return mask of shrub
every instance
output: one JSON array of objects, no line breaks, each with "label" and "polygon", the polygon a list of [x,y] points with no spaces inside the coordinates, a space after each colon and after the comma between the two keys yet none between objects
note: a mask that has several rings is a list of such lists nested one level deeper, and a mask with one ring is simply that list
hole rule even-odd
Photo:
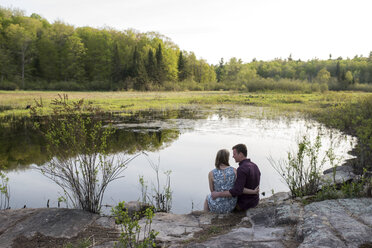
[{"label": "shrub", "polygon": [[[134,213],[134,215],[130,216],[125,206],[125,202],[121,202],[112,209],[112,213],[115,217],[116,224],[121,224],[121,232],[119,242],[115,244],[115,247],[121,247],[125,248],[130,247],[155,247],[156,245],[155,240],[158,233],[151,229],[152,220],[154,216],[154,212],[151,208],[147,208],[143,213]],[[144,215],[146,220],[143,229],[139,224],[140,214]],[[143,238],[139,237],[142,230]]]},{"label": "shrub", "polygon": [[113,133],[112,127],[103,127],[99,110],[91,108],[89,105],[85,105],[83,100],[76,102],[69,102],[66,94],[63,98],[60,96],[52,102],[53,115],[48,118],[45,123],[39,118],[37,110],[40,104],[36,107],[31,109],[32,115],[36,119],[35,127],[43,134],[47,141],[47,148],[53,158],[44,166],[40,169],[43,174],[52,180],[63,189],[65,193],[74,206],[93,213],[99,213],[102,203],[104,193],[109,183],[121,177],[121,174],[129,162],[137,156],[123,160],[116,160],[107,153],[107,140]]},{"label": "shrub", "polygon": [[18,85],[15,83],[13,82],[4,81],[0,82],[0,90],[15,90],[19,89]]},{"label": "shrub", "polygon": [[321,169],[326,161],[325,158],[319,161],[319,151],[321,147],[320,135],[318,134],[314,143],[312,144],[307,136],[303,136],[298,145],[298,150],[294,152],[287,152],[288,159],[286,160],[275,161],[271,158],[268,160],[273,167],[281,176],[285,181],[288,186],[293,197],[302,197],[308,195],[312,195],[317,193],[320,183]]},{"label": "shrub", "polygon": [[83,85],[76,83],[78,82],[70,81],[59,81],[61,82],[56,82],[50,83],[47,87],[48,90],[56,90],[73,91],[80,91],[84,89]]},{"label": "shrub", "polygon": [[357,84],[353,84],[348,87],[348,90],[357,91],[372,92],[372,84],[361,84],[355,83]]}]

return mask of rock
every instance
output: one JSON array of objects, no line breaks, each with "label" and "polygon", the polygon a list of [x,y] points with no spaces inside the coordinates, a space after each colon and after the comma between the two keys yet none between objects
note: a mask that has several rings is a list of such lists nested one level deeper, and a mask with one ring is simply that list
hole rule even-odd
[{"label": "rock", "polygon": [[243,218],[242,221],[249,220],[252,224],[252,228],[237,227],[225,234],[213,237],[206,241],[187,245],[187,247],[336,247],[359,247],[365,244],[371,244],[372,240],[372,232],[371,228],[372,214],[372,199],[368,198],[361,198],[357,199],[346,199],[317,202],[304,206],[299,202],[288,200],[277,205],[268,203],[272,202],[271,200],[253,209],[247,210],[247,217]]},{"label": "rock", "polygon": [[290,193],[288,192],[278,192],[267,198],[260,199],[260,204],[272,203],[273,204],[279,204],[290,199],[291,197]]},{"label": "rock", "polygon": [[[157,240],[163,243],[175,243],[186,240],[192,238],[194,233],[202,230],[199,224],[199,217],[192,214],[180,215],[168,213],[156,213],[152,221],[151,228],[158,232]],[[139,223],[143,231],[146,224],[146,219],[141,219]],[[206,221],[204,219],[204,224]]]},{"label": "rock", "polygon": [[303,224],[300,225],[299,230],[302,230],[301,236],[303,237],[303,241],[299,247],[305,248],[306,247],[358,247],[361,245],[372,241],[372,227],[371,223],[372,213],[372,198],[359,198],[357,199],[352,199],[330,200],[312,203],[304,207],[304,217]]},{"label": "rock", "polygon": [[125,207],[127,208],[129,216],[131,216],[135,214],[135,213],[139,213],[141,217],[141,212],[145,211],[146,209],[151,207],[151,205],[149,204],[144,203],[137,201],[131,201],[126,203],[125,202]]},{"label": "rock", "polygon": [[238,228],[233,230],[227,234],[212,238],[204,243],[198,244],[191,244],[185,247],[194,247],[192,248],[201,247],[222,247],[220,248],[229,247],[233,248],[244,247],[271,247],[275,248],[286,247],[282,239],[285,235],[286,231],[285,228],[280,227],[274,228],[270,228],[258,227],[256,228]]},{"label": "rock", "polygon": [[353,168],[351,166],[345,165],[344,166],[340,166],[336,167],[335,174],[334,176],[333,172],[334,174],[334,169],[332,168],[328,169],[323,172],[324,175],[321,178],[320,189],[322,185],[329,184],[341,184],[345,182],[351,181],[356,178],[356,176],[353,172]]},{"label": "rock", "polygon": [[[220,215],[200,211],[182,215],[167,213],[156,213],[153,219],[151,228],[158,232],[157,241],[159,246],[170,247],[303,247],[367,247],[368,244],[372,244],[372,198],[343,199],[322,201],[304,205],[300,202],[289,198],[281,193],[260,201],[258,206],[245,212]],[[87,238],[94,241],[92,247],[99,248],[113,247],[115,241],[119,240],[120,227],[115,224],[113,218],[96,215],[79,210],[45,208],[47,209],[30,209],[4,210],[0,211],[0,247],[62,247],[69,243],[75,244]],[[146,220],[142,218],[139,223],[143,228],[146,224]]]},{"label": "rock", "polygon": [[45,243],[44,247],[60,247],[69,240],[79,237],[80,234],[86,231],[102,233],[102,236],[97,235],[98,242],[101,236],[103,241],[107,241],[106,240],[107,233],[115,234],[111,237],[117,239],[119,230],[113,228],[114,224],[110,218],[104,217],[77,209],[43,208],[41,209],[30,209],[4,210],[0,211],[0,241],[1,247],[30,247],[37,246],[38,243]]}]

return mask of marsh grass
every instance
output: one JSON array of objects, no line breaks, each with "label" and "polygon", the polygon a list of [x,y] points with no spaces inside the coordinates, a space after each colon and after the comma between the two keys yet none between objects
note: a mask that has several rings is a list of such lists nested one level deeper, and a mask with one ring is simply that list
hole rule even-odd
[{"label": "marsh grass", "polygon": [[[286,110],[304,112],[316,111],[320,109],[348,102],[354,102],[363,97],[372,93],[352,92],[326,92],[322,93],[318,92],[314,93],[288,93],[276,92],[254,93],[244,93],[224,91],[171,92],[128,92],[68,92],[69,100],[76,100],[83,99],[88,103],[100,108],[104,111],[125,114],[136,112],[143,110],[158,110],[177,109],[185,107],[197,107],[201,105],[248,105],[255,106],[270,107],[285,111]],[[0,117],[12,115],[19,116],[29,116],[29,111],[25,108],[29,105],[34,106],[36,101],[41,99],[45,102],[43,113],[47,115],[53,112],[50,103],[58,94],[63,94],[66,92],[24,91],[0,91]]]}]

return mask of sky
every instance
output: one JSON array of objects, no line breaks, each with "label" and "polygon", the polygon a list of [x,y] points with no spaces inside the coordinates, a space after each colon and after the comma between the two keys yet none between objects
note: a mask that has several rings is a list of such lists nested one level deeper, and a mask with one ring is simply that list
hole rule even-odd
[{"label": "sky", "polygon": [[155,31],[169,38],[182,50],[194,52],[198,59],[204,59],[211,64],[217,64],[223,57],[225,62],[234,56],[244,62],[249,62],[253,59],[268,61],[277,58],[288,58],[289,54],[294,59],[309,60],[315,58],[321,59],[336,58],[340,56],[344,58],[352,58],[356,55],[368,56],[372,48],[372,13],[372,0],[366,0],[0,0],[0,6],[8,8],[16,8],[24,11],[27,16],[36,13],[47,19],[51,23],[58,20],[77,27],[86,26],[97,28],[111,27],[119,31],[134,29],[140,32]]}]

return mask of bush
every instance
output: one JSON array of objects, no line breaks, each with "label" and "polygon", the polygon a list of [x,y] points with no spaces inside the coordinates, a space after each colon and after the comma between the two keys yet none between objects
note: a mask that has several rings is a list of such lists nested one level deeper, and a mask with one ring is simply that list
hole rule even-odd
[{"label": "bush", "polygon": [[240,82],[242,83],[236,82],[231,84],[231,89],[238,90],[246,90],[250,92],[265,91],[271,91],[294,92],[302,92],[306,93],[317,92],[323,92],[328,90],[328,86],[325,84],[314,83],[310,83],[305,81],[286,79],[280,79],[276,80],[271,78],[256,78],[246,82]]},{"label": "bush", "polygon": [[84,101],[69,102],[66,94],[64,97],[59,96],[59,99],[55,99],[52,103],[53,114],[46,120],[40,120],[38,113],[38,108],[42,106],[39,102],[36,107],[31,108],[31,114],[36,119],[35,128],[40,131],[46,139],[48,152],[52,155],[52,159],[44,166],[40,168],[41,172],[61,187],[66,195],[75,207],[94,213],[99,213],[101,208],[104,193],[109,183],[121,177],[121,174],[128,163],[137,156],[124,160],[116,159],[108,154],[107,139],[114,133],[111,127],[103,127],[99,110],[93,108],[88,105],[84,105]]},{"label": "bush", "polygon": [[285,181],[290,190],[292,197],[303,197],[303,196],[316,194],[319,188],[321,171],[323,166],[326,161],[325,158],[319,160],[319,151],[321,147],[320,135],[318,134],[314,143],[312,144],[307,136],[303,136],[298,145],[298,150],[294,152],[287,152],[288,160],[275,161],[271,158],[268,160],[273,167],[281,176]]},{"label": "bush", "polygon": [[[151,208],[147,208],[143,213],[136,213],[132,216],[129,215],[127,210],[125,206],[125,202],[121,202],[112,209],[112,213],[115,217],[116,224],[121,224],[121,232],[119,242],[115,243],[115,247],[120,247],[124,248],[131,247],[141,247],[145,248],[150,247],[155,247],[156,245],[155,240],[158,233],[151,229],[152,220],[154,216],[154,212]],[[140,214],[144,215],[146,220],[145,225],[142,231],[143,239],[140,238],[141,228],[139,224]]]},{"label": "bush", "polygon": [[355,83],[357,84],[353,84],[348,87],[348,90],[356,91],[371,92],[372,92],[372,84],[361,84]]},{"label": "bush", "polygon": [[84,83],[84,90],[93,91],[107,91],[112,90],[112,84],[110,82],[106,81],[89,81],[91,82]]},{"label": "bush", "polygon": [[361,98],[355,102],[350,102],[343,104],[339,104],[335,106],[331,106],[323,109],[319,112],[315,114],[315,118],[319,121],[330,127],[340,129],[340,130],[358,138],[358,143],[353,151],[357,157],[352,161],[357,172],[361,174],[363,168],[370,170],[372,169],[370,161],[372,160],[372,96],[369,96]]},{"label": "bush", "polygon": [[13,82],[3,81],[4,82],[0,82],[0,90],[18,90],[19,88],[17,84]]},{"label": "bush", "polygon": [[56,90],[73,91],[80,91],[84,90],[84,89],[83,85],[76,83],[78,82],[70,81],[59,81],[61,82],[56,82],[50,83],[47,87],[48,90]]}]

